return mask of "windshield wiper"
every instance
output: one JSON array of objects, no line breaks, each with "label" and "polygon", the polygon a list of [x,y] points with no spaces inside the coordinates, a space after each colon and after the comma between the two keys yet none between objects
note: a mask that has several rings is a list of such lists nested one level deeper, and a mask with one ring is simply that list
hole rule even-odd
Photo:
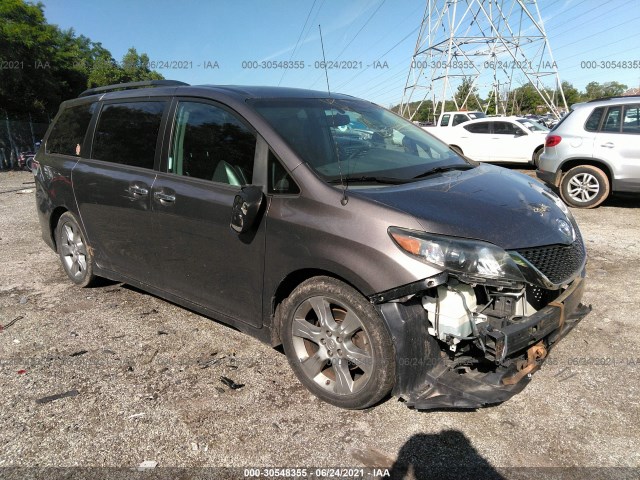
[{"label": "windshield wiper", "polygon": [[335,184],[339,184],[344,182],[345,184],[356,183],[370,183],[393,184],[399,184],[408,182],[409,180],[390,177],[363,176],[362,176],[351,176],[340,179],[340,178],[329,180],[328,183]]},{"label": "windshield wiper", "polygon": [[458,164],[454,165],[451,165],[435,167],[412,178],[416,179],[423,178],[434,174],[441,173],[453,170],[466,170],[474,168],[474,165],[464,164]]}]

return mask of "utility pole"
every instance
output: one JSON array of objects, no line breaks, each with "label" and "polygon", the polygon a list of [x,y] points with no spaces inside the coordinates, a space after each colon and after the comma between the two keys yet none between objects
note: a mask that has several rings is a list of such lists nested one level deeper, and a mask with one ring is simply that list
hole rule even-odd
[{"label": "utility pole", "polygon": [[5,109],[6,128],[10,145],[9,168],[12,169],[14,168],[14,162],[17,161],[18,155],[19,153],[16,148],[12,137],[8,115],[8,113]]},{"label": "utility pole", "polygon": [[[500,106],[507,107],[500,99],[500,87],[509,92],[518,87],[530,83],[540,96],[541,102],[556,117],[560,117],[560,110],[568,110],[556,64],[554,60],[537,4],[537,0],[426,0],[426,6],[406,81],[399,113],[411,120],[426,100],[430,100],[444,112],[445,100],[453,100],[457,108],[461,107],[455,97],[456,89],[465,81],[472,86],[460,105],[465,104],[475,88],[495,97],[497,114]],[[554,99],[554,91],[558,91],[558,97]]]}]

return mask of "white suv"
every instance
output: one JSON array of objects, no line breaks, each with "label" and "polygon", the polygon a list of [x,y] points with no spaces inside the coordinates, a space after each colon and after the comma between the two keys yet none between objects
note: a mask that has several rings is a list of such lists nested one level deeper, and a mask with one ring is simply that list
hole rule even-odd
[{"label": "white suv", "polygon": [[563,200],[572,207],[591,208],[598,206],[607,198],[611,191],[628,192],[640,192],[640,96],[602,98],[600,99],[573,105],[572,110],[546,137],[545,147],[538,164],[537,176],[544,181],[559,188]]}]

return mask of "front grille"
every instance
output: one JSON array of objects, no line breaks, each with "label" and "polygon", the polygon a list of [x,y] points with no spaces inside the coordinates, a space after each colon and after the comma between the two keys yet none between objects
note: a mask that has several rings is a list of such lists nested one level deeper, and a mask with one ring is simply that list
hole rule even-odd
[{"label": "front grille", "polygon": [[577,273],[584,263],[586,253],[582,239],[578,230],[576,228],[576,239],[571,245],[554,245],[524,249],[516,251],[544,275],[554,284],[560,284],[564,283]]}]

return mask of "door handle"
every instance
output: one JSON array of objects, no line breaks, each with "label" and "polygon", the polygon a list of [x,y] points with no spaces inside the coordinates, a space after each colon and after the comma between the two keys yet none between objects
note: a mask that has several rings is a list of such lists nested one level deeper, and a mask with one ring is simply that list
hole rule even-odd
[{"label": "door handle", "polygon": [[607,148],[612,148],[614,147],[614,143],[610,142],[608,142],[603,144],[600,146]]},{"label": "door handle", "polygon": [[154,195],[155,199],[160,201],[163,202],[175,202],[175,195],[167,194],[163,192],[155,192]]},{"label": "door handle", "polygon": [[147,188],[142,187],[135,185],[131,185],[129,188],[130,193],[134,194],[135,195],[144,196],[148,195],[149,192]]}]

